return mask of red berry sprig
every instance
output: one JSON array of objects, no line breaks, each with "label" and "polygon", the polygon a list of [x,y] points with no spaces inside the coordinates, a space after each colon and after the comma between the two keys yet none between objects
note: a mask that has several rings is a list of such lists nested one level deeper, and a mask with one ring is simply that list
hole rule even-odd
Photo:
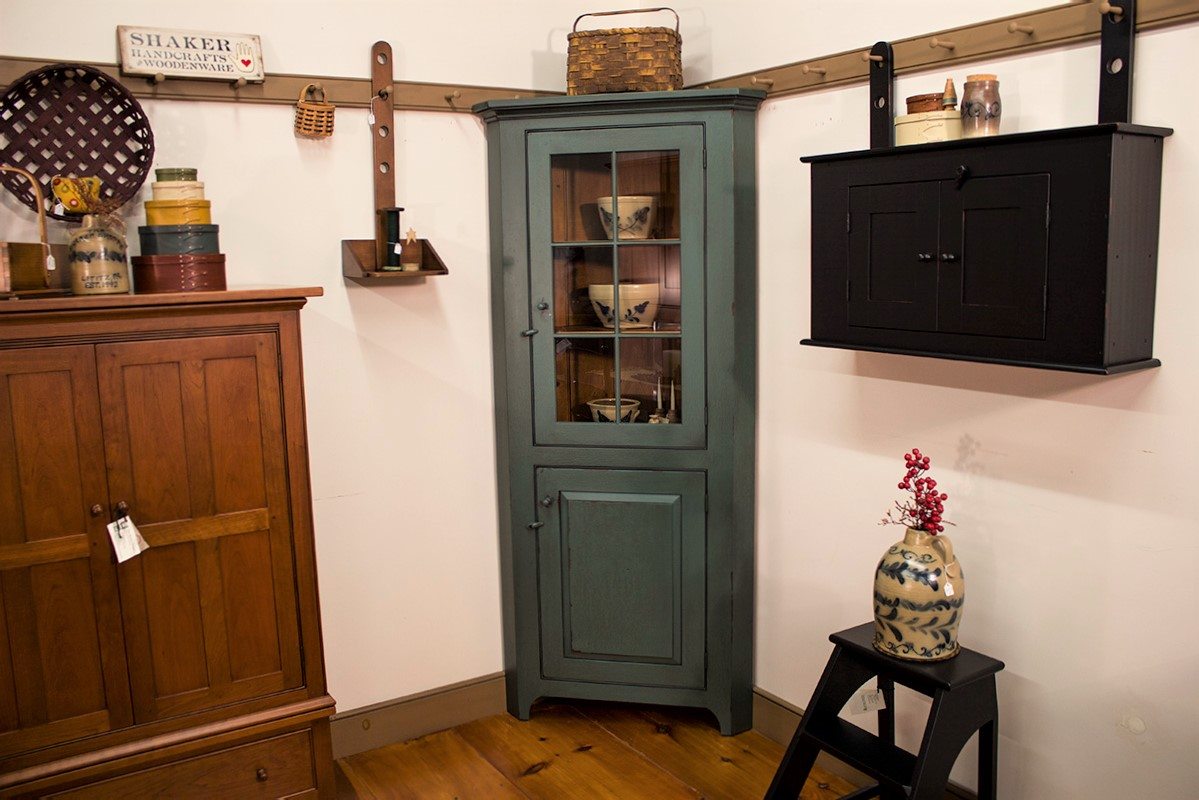
[{"label": "red berry sprig", "polygon": [[[932,463],[929,457],[920,453],[919,449],[913,448],[910,452],[904,454],[906,473],[898,484],[898,488],[912,493],[912,499],[901,504],[897,501],[893,510],[889,511],[880,524],[902,524],[934,535],[944,531],[944,524],[953,524],[943,519],[944,503],[948,499],[948,495],[937,491],[937,481],[926,474]],[[895,515],[896,511],[900,512],[897,519]]]}]

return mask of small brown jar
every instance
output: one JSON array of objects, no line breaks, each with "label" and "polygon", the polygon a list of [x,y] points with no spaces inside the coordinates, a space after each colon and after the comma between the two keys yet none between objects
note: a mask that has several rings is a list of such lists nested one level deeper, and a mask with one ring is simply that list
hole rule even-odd
[{"label": "small brown jar", "polygon": [[963,89],[961,101],[962,134],[966,138],[999,134],[1002,109],[997,76],[993,74],[976,74],[967,76]]}]

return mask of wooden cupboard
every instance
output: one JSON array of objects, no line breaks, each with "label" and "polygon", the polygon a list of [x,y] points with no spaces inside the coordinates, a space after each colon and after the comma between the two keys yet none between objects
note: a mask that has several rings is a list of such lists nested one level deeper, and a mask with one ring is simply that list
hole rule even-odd
[{"label": "wooden cupboard", "polygon": [[978,361],[1107,375],[1161,365],[1152,353],[1163,142],[1172,130],[1120,123],[805,157],[812,166],[812,336],[803,344]]},{"label": "wooden cupboard", "polygon": [[[21,301],[0,304],[0,748],[0,793],[6,796],[318,797],[333,792],[328,724],[334,701],[325,693],[314,562],[299,343],[299,309],[319,288]],[[105,525],[124,514],[131,516],[150,548],[117,565]]]},{"label": "wooden cupboard", "polygon": [[709,708],[726,734],[742,731],[751,724],[757,274],[756,270],[755,123],[763,93],[751,90],[689,90],[493,101],[475,107],[487,123],[492,223],[493,327],[508,708],[524,719],[538,697],[566,697],[682,705]]}]

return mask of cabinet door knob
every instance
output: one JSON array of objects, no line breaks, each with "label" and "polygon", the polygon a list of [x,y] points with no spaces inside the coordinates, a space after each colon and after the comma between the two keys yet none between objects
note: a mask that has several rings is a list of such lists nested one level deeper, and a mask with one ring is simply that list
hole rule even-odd
[{"label": "cabinet door knob", "polygon": [[967,180],[970,174],[970,168],[964,165],[959,165],[956,169],[955,189],[956,188],[960,189],[965,181]]},{"label": "cabinet door knob", "polygon": [[916,255],[919,262],[930,262],[934,260],[934,255],[931,253],[920,253]]},{"label": "cabinet door knob", "polygon": [[957,255],[950,253],[944,253],[940,255],[943,262],[955,262],[957,259]]},{"label": "cabinet door knob", "polygon": [[547,495],[540,500],[540,504],[544,507],[550,507],[554,502],[553,496]]},{"label": "cabinet door knob", "polygon": [[126,501],[123,500],[118,502],[115,508],[116,514],[116,518],[119,519],[129,515],[129,507]]},{"label": "cabinet door knob", "polygon": [[536,521],[527,525],[527,528],[531,530],[537,530],[544,526],[545,523],[541,521]]},{"label": "cabinet door knob", "polygon": [[90,509],[91,516],[95,517],[99,517],[103,512],[103,508],[101,504],[97,503],[92,505]]},{"label": "cabinet door knob", "polygon": [[531,337],[537,334],[538,330],[534,328],[530,328],[521,332],[520,336],[527,338]]},{"label": "cabinet door knob", "polygon": [[536,304],[536,308],[541,311],[548,310],[549,306],[548,302],[541,300]]},{"label": "cabinet door knob", "polygon": [[256,772],[256,777],[259,782],[266,782],[268,779],[268,772],[266,768],[258,768]]}]

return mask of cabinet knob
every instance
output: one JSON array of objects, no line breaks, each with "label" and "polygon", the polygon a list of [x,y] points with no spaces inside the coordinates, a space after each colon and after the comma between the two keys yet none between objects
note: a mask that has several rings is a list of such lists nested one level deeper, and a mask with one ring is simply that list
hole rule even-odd
[{"label": "cabinet knob", "polygon": [[541,300],[536,304],[536,308],[541,311],[548,310],[549,306],[548,302]]},{"label": "cabinet knob", "polygon": [[917,261],[926,263],[934,260],[934,255],[931,253],[917,253]]},{"label": "cabinet knob", "polygon": [[266,782],[268,779],[268,772],[266,768],[258,768],[256,772],[256,777],[259,782]]},{"label": "cabinet knob", "polygon": [[553,496],[547,495],[540,500],[540,504],[544,507],[549,508],[554,502]]},{"label": "cabinet knob", "polygon": [[538,330],[534,328],[530,328],[525,330],[521,332],[520,336],[527,338],[531,337],[537,334]]},{"label": "cabinet knob", "polygon": [[956,169],[955,187],[960,189],[965,181],[970,177],[970,169],[965,165],[959,165]]},{"label": "cabinet knob", "polygon": [[950,253],[942,253],[940,257],[943,262],[953,262],[957,261],[957,255]]},{"label": "cabinet knob", "polygon": [[528,524],[527,527],[530,530],[537,530],[544,526],[545,523],[541,521],[537,521]]},{"label": "cabinet knob", "polygon": [[126,501],[123,500],[118,502],[115,508],[116,514],[116,518],[119,519],[129,515],[129,507]]},{"label": "cabinet knob", "polygon": [[103,508],[101,504],[97,503],[92,505],[90,509],[91,516],[95,517],[99,517],[103,512]]}]

